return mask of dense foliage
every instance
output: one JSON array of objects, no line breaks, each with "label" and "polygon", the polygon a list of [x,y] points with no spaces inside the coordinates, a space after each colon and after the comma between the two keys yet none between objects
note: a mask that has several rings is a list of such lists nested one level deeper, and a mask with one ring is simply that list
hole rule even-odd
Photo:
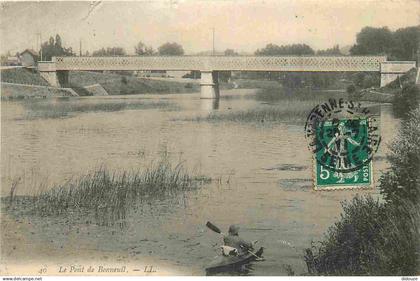
[{"label": "dense foliage", "polygon": [[356,43],[350,50],[351,55],[378,55],[380,54],[387,55],[389,60],[416,60],[416,53],[419,47],[420,35],[420,26],[413,26],[399,29],[394,32],[390,31],[387,27],[378,28],[368,27],[363,28],[356,36]]},{"label": "dense foliage", "polygon": [[142,42],[140,41],[135,47],[135,54],[141,56],[150,56],[155,54],[155,50],[151,46],[147,46]]},{"label": "dense foliage", "polygon": [[385,200],[384,204],[370,196],[363,197],[357,196],[350,202],[343,203],[343,210],[340,220],[330,227],[323,241],[313,243],[311,248],[306,249],[304,257],[307,265],[309,274],[318,275],[415,275],[419,272],[420,222],[420,205],[419,201],[420,187],[420,109],[412,110],[407,119],[403,121],[399,133],[391,147],[391,152],[389,156],[391,167],[380,179],[380,190]]},{"label": "dense foliage", "polygon": [[69,48],[64,48],[62,45],[62,41],[60,35],[56,34],[55,39],[51,36],[48,41],[44,42],[41,47],[41,52],[42,56],[41,60],[48,61],[50,61],[52,57],[57,56],[72,56],[74,55],[71,47]]},{"label": "dense foliage", "polygon": [[419,87],[413,84],[408,84],[403,87],[403,89],[396,92],[393,99],[393,111],[397,117],[407,117],[410,111],[414,109],[419,107],[420,97],[420,91]]},{"label": "dense foliage", "polygon": [[171,43],[167,42],[159,47],[158,50],[159,55],[174,56],[179,56],[184,54],[184,52],[183,47],[179,44],[175,42]]},{"label": "dense foliage", "polygon": [[254,55],[261,56],[271,56],[292,55],[314,55],[315,53],[313,49],[309,46],[305,44],[299,44],[285,45],[279,46],[275,44],[268,44],[265,48],[256,50]]},{"label": "dense foliage", "polygon": [[109,48],[104,48],[97,50],[92,53],[92,56],[124,56],[126,55],[126,51],[121,47],[107,47]]},{"label": "dense foliage", "polygon": [[[397,138],[390,147],[390,153],[388,156],[389,161],[391,164],[391,168],[388,172],[384,174],[380,180],[381,184],[381,191],[386,201],[391,202],[409,201],[414,204],[420,202],[420,117],[420,109],[418,108],[407,113],[407,119],[402,122],[400,132]],[[419,89],[417,88],[417,95],[419,95]],[[407,90],[414,89],[412,88],[407,88]]]},{"label": "dense foliage", "polygon": [[323,50],[318,50],[316,53],[316,55],[326,56],[329,55],[343,55],[340,50],[339,45],[336,45],[331,48],[330,48]]}]

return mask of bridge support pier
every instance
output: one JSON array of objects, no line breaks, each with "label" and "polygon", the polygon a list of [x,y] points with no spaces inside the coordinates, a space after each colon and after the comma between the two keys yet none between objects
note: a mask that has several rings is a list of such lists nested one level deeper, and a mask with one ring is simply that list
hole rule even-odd
[{"label": "bridge support pier", "polygon": [[220,97],[218,79],[218,72],[216,71],[201,71],[201,79],[200,83],[201,89],[201,94],[200,98],[203,99],[217,99]]}]

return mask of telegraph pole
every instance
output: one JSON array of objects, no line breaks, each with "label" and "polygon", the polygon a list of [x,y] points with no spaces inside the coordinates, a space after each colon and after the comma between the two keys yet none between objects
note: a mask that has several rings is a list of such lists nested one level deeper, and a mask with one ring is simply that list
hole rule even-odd
[{"label": "telegraph pole", "polygon": [[39,48],[40,60],[41,62],[42,60],[42,41],[41,34],[39,31],[37,34],[37,40],[39,44],[37,44]]},{"label": "telegraph pole", "polygon": [[212,31],[212,47],[213,45],[212,50],[212,54],[214,57],[215,53],[215,29],[213,26]]}]

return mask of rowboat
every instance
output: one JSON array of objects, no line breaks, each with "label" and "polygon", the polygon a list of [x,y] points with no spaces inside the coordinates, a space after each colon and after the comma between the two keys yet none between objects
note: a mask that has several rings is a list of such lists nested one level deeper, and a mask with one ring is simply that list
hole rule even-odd
[{"label": "rowboat", "polygon": [[262,257],[263,252],[263,248],[262,246],[259,250],[254,253],[249,253],[241,256],[223,257],[222,260],[209,267],[206,268],[206,275],[213,275],[217,273],[228,272],[240,270],[243,266]]}]

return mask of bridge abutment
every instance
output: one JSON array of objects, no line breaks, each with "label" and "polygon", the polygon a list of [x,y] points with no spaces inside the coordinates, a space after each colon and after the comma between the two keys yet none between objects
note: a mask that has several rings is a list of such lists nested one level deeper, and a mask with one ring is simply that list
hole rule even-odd
[{"label": "bridge abutment", "polygon": [[201,89],[201,93],[200,98],[203,99],[218,99],[220,96],[218,78],[218,72],[216,71],[201,71],[201,79],[200,83]]},{"label": "bridge abutment", "polygon": [[416,62],[414,61],[388,61],[386,62],[382,62],[380,71],[381,73],[381,79],[380,86],[383,87],[392,82],[400,76],[412,69],[416,67]]},{"label": "bridge abutment", "polygon": [[48,82],[50,86],[57,87],[67,87],[69,83],[69,71],[65,70],[61,70],[57,71],[55,62],[54,61],[52,62],[38,62],[38,70],[40,74],[41,77]]}]

